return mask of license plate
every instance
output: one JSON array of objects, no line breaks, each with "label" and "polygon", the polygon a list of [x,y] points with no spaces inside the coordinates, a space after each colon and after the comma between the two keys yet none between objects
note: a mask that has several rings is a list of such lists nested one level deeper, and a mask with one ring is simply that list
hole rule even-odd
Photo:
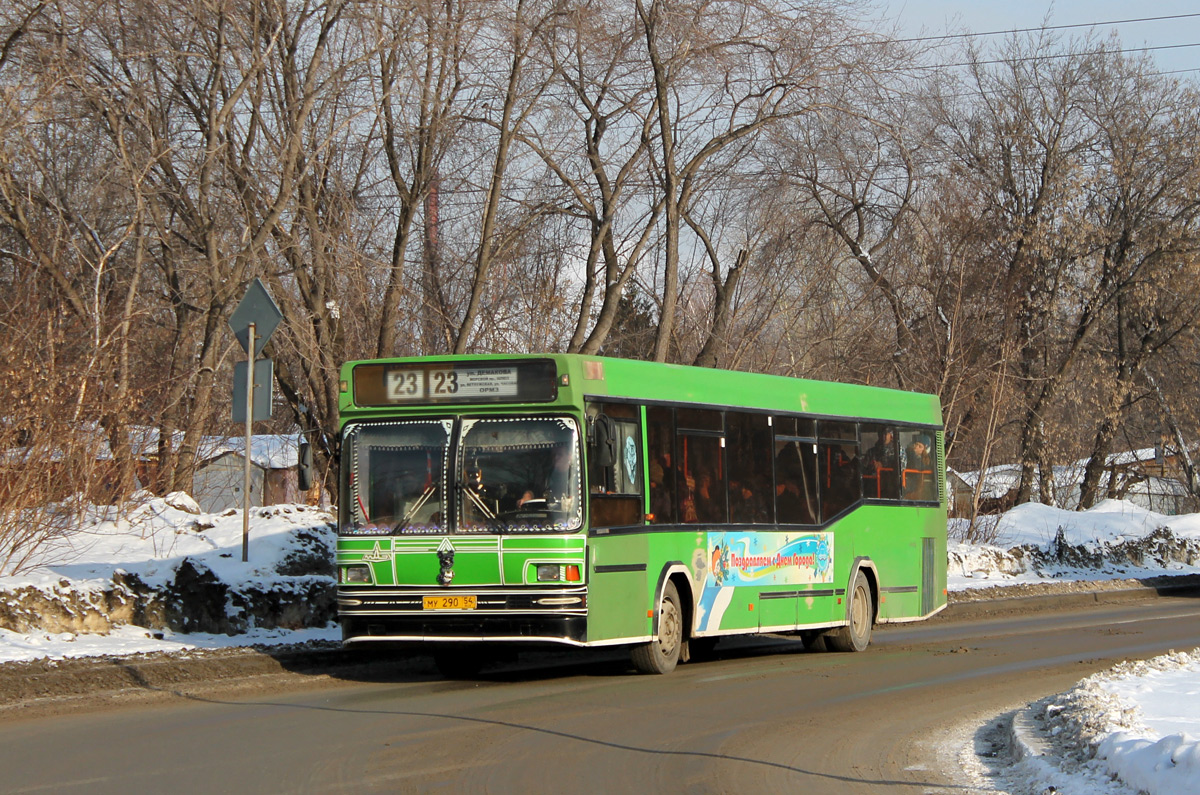
[{"label": "license plate", "polygon": [[423,601],[423,610],[474,610],[477,606],[477,595],[438,595],[436,596],[424,596]]}]

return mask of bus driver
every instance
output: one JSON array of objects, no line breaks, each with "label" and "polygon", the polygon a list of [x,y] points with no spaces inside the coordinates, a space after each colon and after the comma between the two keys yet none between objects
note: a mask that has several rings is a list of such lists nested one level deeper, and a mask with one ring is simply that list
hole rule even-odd
[{"label": "bus driver", "polygon": [[548,503],[562,503],[571,493],[570,471],[572,458],[570,448],[566,446],[554,446],[553,451],[553,464],[541,487],[532,487],[526,490],[517,501],[518,508],[533,500],[541,499]]}]

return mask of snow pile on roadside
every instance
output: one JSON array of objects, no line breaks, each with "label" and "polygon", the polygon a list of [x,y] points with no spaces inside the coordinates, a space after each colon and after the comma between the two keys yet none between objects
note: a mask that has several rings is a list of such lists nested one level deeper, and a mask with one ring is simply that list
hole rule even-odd
[{"label": "snow pile on roadside", "polygon": [[1026,583],[1043,582],[1044,578],[1036,571],[1030,558],[1020,552],[1020,548],[1006,549],[993,545],[958,542],[948,542],[948,584],[951,591],[998,585],[1013,585]]},{"label": "snow pile on roadside", "polygon": [[1176,652],[1146,661],[1130,661],[1082,680],[1075,688],[1045,702],[1042,717],[1044,731],[1060,754],[1064,770],[1091,771],[1118,778],[1133,789],[1153,795],[1200,792],[1200,650],[1189,652]]},{"label": "snow pile on roadside", "polygon": [[119,651],[179,648],[180,639],[167,644],[166,638],[186,634],[189,643],[194,635],[201,645],[235,645],[202,640],[208,636],[234,635],[241,645],[270,641],[281,629],[308,630],[325,628],[334,616],[333,517],[322,509],[301,505],[280,505],[252,509],[247,562],[242,562],[242,513],[231,510],[218,515],[202,514],[191,498],[178,492],[159,499],[145,495],[142,502],[123,511],[104,506],[90,506],[76,532],[45,544],[25,572],[0,578],[0,659],[19,659],[15,650],[23,647],[31,656],[76,656],[70,649],[95,646],[96,636],[109,636]]},{"label": "snow pile on roadside", "polygon": [[[949,588],[953,590],[1042,582],[1140,578],[1170,574],[1200,573],[1200,514],[1173,516],[1158,514],[1125,501],[1107,500],[1087,511],[1079,512],[1033,503],[1019,505],[998,518],[984,517],[986,536],[997,540],[992,544],[953,542],[948,544]],[[965,520],[951,520],[951,537],[965,536]]]},{"label": "snow pile on roadside", "polygon": [[199,562],[223,581],[271,579],[290,556],[297,553],[292,537],[303,528],[329,528],[335,519],[322,508],[303,505],[278,505],[252,509],[248,563],[241,562],[242,512],[231,510],[218,514],[203,514],[191,496],[178,491],[159,499],[146,493],[135,495],[136,506],[128,510],[113,506],[89,506],[76,531],[52,540],[38,550],[25,574],[0,578],[0,586],[42,580],[108,578],[117,567],[134,574],[150,586],[161,586],[172,578],[180,560],[187,558]]}]

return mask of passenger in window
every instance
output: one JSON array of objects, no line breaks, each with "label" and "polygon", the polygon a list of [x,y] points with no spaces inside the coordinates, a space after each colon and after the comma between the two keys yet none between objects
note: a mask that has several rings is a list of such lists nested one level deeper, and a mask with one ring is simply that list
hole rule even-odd
[{"label": "passenger in window", "polygon": [[651,511],[655,522],[661,523],[672,521],[674,514],[672,501],[673,493],[672,483],[670,479],[671,471],[663,465],[663,456],[659,460],[652,461],[649,467]]},{"label": "passenger in window", "polygon": [[723,506],[717,498],[713,475],[704,469],[698,471],[695,493],[695,500],[697,515],[700,521],[709,522],[717,522],[722,520],[724,511]]},{"label": "passenger in window", "polygon": [[812,516],[800,494],[799,486],[791,481],[778,483],[776,489],[776,507],[779,523],[811,523]]},{"label": "passenger in window", "polygon": [[697,491],[695,478],[681,471],[680,478],[683,484],[680,493],[680,520],[685,523],[699,523],[699,514],[697,506]]},{"label": "passenger in window", "polygon": [[860,498],[859,467],[856,445],[822,443],[820,463],[823,467],[822,474],[821,507],[822,519],[828,521]]},{"label": "passenger in window", "polygon": [[878,462],[880,466],[894,468],[896,463],[895,431],[890,427],[886,427],[881,430],[875,443],[866,453],[868,461]]},{"label": "passenger in window", "polygon": [[663,486],[668,492],[673,491],[675,482],[675,473],[672,465],[671,452],[664,452],[659,455],[658,466],[661,473]]},{"label": "passenger in window", "polygon": [[918,434],[906,449],[905,488],[905,499],[931,501],[935,499],[934,470],[928,436]]},{"label": "passenger in window", "polygon": [[732,521],[739,523],[762,523],[770,521],[761,496],[762,491],[761,485],[750,480],[740,483],[732,481],[730,487],[731,515]]},{"label": "passenger in window", "polygon": [[865,453],[864,479],[869,485],[873,482],[873,489],[868,485],[865,496],[869,497],[895,499],[898,495],[898,487],[897,448],[894,429],[890,427],[884,427],[879,431],[876,441]]},{"label": "passenger in window", "polygon": [[805,478],[800,453],[794,441],[784,442],[777,454],[775,464],[777,476],[775,496],[777,522],[782,523],[808,523],[810,518],[798,484]]}]

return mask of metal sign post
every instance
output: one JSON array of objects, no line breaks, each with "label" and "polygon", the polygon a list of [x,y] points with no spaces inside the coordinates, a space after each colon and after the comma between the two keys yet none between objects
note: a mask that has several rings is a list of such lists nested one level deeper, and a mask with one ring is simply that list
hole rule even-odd
[{"label": "metal sign post", "polygon": [[251,461],[252,427],[253,419],[254,371],[255,339],[256,324],[251,322],[248,327],[245,432],[243,499],[243,521],[242,562],[248,562],[249,521],[251,502],[251,482],[252,478]]},{"label": "metal sign post", "polygon": [[[282,313],[262,282],[256,278],[250,285],[245,295],[231,316],[229,324],[237,339],[247,353],[244,402],[245,442],[244,457],[242,562],[248,562],[249,524],[251,501],[252,473],[251,462],[252,424],[255,419],[268,419],[270,415],[270,393],[263,402],[263,408],[256,416],[255,407],[255,381],[258,370],[255,360],[282,319]],[[271,381],[269,359],[267,364],[264,388],[270,391]],[[236,405],[240,388],[235,374],[234,392]],[[234,415],[237,422],[239,412],[235,406]]]}]

